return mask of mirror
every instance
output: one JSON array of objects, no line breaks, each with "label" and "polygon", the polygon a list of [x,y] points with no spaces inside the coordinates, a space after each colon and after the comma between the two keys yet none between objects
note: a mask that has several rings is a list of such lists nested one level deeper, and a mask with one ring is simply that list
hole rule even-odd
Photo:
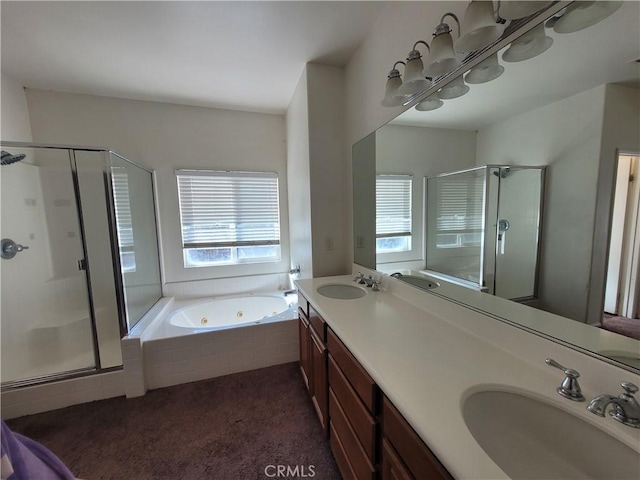
[{"label": "mirror", "polygon": [[[552,27],[564,11],[556,4],[521,28],[525,31],[542,20],[545,25],[536,29],[552,40],[550,48],[532,59],[514,62],[505,38],[483,52],[480,61],[495,52],[505,72],[493,81],[472,85],[465,96],[443,101],[444,106],[432,111],[409,109],[353,146],[354,209],[354,262],[386,274],[423,275],[439,285],[424,293],[440,295],[591,354],[595,354],[632,371],[640,371],[640,321],[638,314],[640,246],[632,240],[638,224],[639,182],[629,182],[640,159],[640,4],[629,0],[603,21],[572,33],[557,33]],[[387,206],[380,193],[384,179],[390,184],[396,179],[395,195],[404,194],[411,213],[395,214],[406,221],[392,226],[382,213]],[[442,178],[461,180],[449,184],[447,192],[459,191],[466,214],[444,214],[448,204]],[[444,273],[433,256],[455,257],[462,265]],[[508,289],[498,285],[520,282],[527,288]],[[518,222],[530,225],[527,233],[518,233]],[[470,208],[472,197],[480,200],[480,207]],[[402,191],[401,180],[410,185]],[[445,225],[454,217],[459,223]],[[433,94],[434,86],[423,97]]]}]

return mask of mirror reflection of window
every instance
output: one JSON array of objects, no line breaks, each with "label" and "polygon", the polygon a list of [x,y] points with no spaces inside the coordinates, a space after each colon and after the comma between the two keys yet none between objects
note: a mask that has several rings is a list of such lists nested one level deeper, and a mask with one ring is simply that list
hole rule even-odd
[{"label": "mirror reflection of window", "polygon": [[411,201],[413,177],[409,175],[376,175],[376,254],[384,253],[405,252],[411,250],[412,213]]},{"label": "mirror reflection of window", "polygon": [[112,182],[114,195],[114,199],[117,231],[120,254],[121,268],[124,273],[136,272],[136,264],[133,228],[129,189],[128,175],[125,169],[112,168]]}]

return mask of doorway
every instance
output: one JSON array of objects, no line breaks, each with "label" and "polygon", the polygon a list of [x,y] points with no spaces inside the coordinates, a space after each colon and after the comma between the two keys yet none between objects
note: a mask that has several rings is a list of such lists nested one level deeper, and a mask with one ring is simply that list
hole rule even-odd
[{"label": "doorway", "polygon": [[639,313],[640,295],[640,220],[640,153],[619,153],[611,228],[611,237],[609,247],[609,256],[605,294],[604,317],[612,316],[636,319],[640,317]]}]

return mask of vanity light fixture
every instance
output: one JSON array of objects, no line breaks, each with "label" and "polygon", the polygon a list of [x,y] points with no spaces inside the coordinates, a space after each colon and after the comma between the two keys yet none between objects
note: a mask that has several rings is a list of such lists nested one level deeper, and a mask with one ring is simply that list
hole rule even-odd
[{"label": "vanity light fixture", "polygon": [[428,60],[428,64],[423,73],[425,77],[435,78],[449,73],[462,64],[456,57],[450,26],[444,22],[445,17],[450,16],[455,20],[458,25],[458,33],[460,33],[460,24],[458,18],[452,13],[448,12],[443,15],[440,23],[434,30],[430,53]]},{"label": "vanity light fixture", "polygon": [[416,42],[407,57],[407,61],[404,72],[404,83],[399,87],[398,92],[403,95],[412,95],[424,91],[429,88],[431,82],[424,77],[423,72],[424,67],[421,59],[422,55],[416,48],[418,44],[422,44],[426,46],[428,51],[430,51],[429,45],[424,41],[421,40]]},{"label": "vanity light fixture", "polygon": [[455,49],[459,52],[471,52],[479,50],[494,42],[501,37],[504,28],[502,26],[504,20],[497,18],[493,8],[493,2],[472,0],[466,8],[461,26],[461,34],[454,44]]},{"label": "vanity light fixture", "polygon": [[499,8],[499,14],[501,18],[508,20],[514,20],[527,17],[549,6],[553,2],[549,1],[501,1]]},{"label": "vanity light fixture", "polygon": [[544,24],[540,23],[520,37],[513,41],[502,55],[502,59],[507,62],[519,62],[533,58],[541,54],[551,47],[553,39],[545,35]]},{"label": "vanity light fixture", "polygon": [[437,93],[438,98],[445,100],[455,99],[464,95],[471,89],[465,83],[462,75],[460,75],[446,85],[441,88]]},{"label": "vanity light fixture", "polygon": [[419,111],[430,111],[435,110],[443,106],[444,102],[435,94],[431,94],[424,100],[415,105],[415,109]]},{"label": "vanity light fixture", "polygon": [[503,66],[499,65],[498,56],[497,52],[496,52],[474,67],[465,75],[464,80],[469,84],[480,84],[489,82],[497,78],[503,74],[505,69]]},{"label": "vanity light fixture", "polygon": [[566,7],[564,14],[553,24],[553,28],[556,33],[572,33],[581,30],[598,23],[608,17],[620,8],[624,2],[621,1],[575,1]]},{"label": "vanity light fixture", "polygon": [[406,66],[405,62],[399,61],[394,64],[392,69],[389,73],[387,79],[384,99],[381,101],[381,105],[387,107],[399,106],[403,104],[404,96],[398,92],[399,89],[402,85],[402,80],[400,72],[396,68],[397,64],[402,64]]}]

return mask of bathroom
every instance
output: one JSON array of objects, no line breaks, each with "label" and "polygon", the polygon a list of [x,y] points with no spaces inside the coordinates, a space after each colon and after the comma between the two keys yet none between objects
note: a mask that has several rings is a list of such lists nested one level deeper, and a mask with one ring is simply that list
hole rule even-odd
[{"label": "bathroom", "polygon": [[[168,297],[187,302],[197,298],[292,290],[292,281],[356,273],[360,270],[376,276],[375,266],[354,259],[354,223],[363,217],[355,214],[352,199],[352,146],[402,113],[405,106],[381,107],[387,73],[395,61],[402,60],[416,40],[431,40],[431,30],[448,10],[463,18],[466,2],[400,2],[338,3],[333,11],[320,2],[266,5],[222,3],[199,15],[196,7],[169,3],[160,12],[165,22],[179,18],[186,23],[181,29],[160,23],[160,32],[178,32],[182,34],[150,37],[162,47],[130,33],[146,18],[154,17],[155,1],[145,7],[135,4],[66,7],[64,3],[24,5],[3,2],[3,45],[12,45],[2,58],[2,141],[43,145],[88,146],[111,150],[152,172],[158,236],[160,302],[153,309],[169,309]],[[298,334],[296,322],[259,325],[271,340],[258,343],[263,334],[248,335],[246,344],[239,338],[219,338],[207,333],[195,350],[189,335],[168,344],[133,334],[122,341],[123,368],[114,367],[99,374],[2,392],[2,413],[8,419],[113,397],[143,398],[155,389],[298,361]],[[280,231],[280,259],[276,262],[185,268],[176,171],[202,170],[275,172],[278,179]],[[278,77],[258,75],[255,81],[237,80],[231,57],[239,58],[259,47],[251,35],[239,35],[238,51],[205,61],[207,48],[197,56],[181,38],[184,30],[225,32],[223,11],[228,13],[229,25],[253,19],[256,32],[262,32],[261,16],[267,16],[283,30],[294,14],[302,26],[316,15],[324,15],[345,43],[339,48],[326,39],[326,51],[316,51],[309,44],[308,56],[277,68],[278,59],[271,59]],[[54,54],[22,42],[24,30],[33,22],[39,22],[39,45],[46,44],[46,36],[60,40],[52,48],[68,48],[73,57],[62,56],[66,69],[45,62],[45,56]],[[118,47],[118,36],[141,42],[140,48],[157,49],[169,57],[169,61],[139,66],[138,79],[118,80],[149,51]],[[593,367],[609,374],[606,391],[613,392],[621,380],[637,378],[637,367],[629,372],[616,363]],[[93,76],[108,54],[109,75],[93,87],[71,82],[83,73]],[[289,45],[314,43],[310,30],[297,26],[284,39]],[[195,354],[219,343],[240,345],[237,350],[222,356]],[[153,76],[171,76],[177,89],[169,93],[154,89]],[[75,51],[74,38],[83,38],[96,49],[87,59],[86,50]],[[87,41],[94,38],[110,39],[117,55]],[[582,352],[596,349],[581,345],[566,356],[572,359],[579,351],[589,366],[596,360]],[[198,83],[202,82],[218,93],[207,98],[197,98]],[[442,164],[437,174],[470,166]],[[39,63],[50,66],[39,77],[33,65]],[[270,91],[278,85],[285,87],[277,101]],[[244,91],[229,90],[228,84],[247,85]],[[3,149],[17,154],[21,149],[3,145]],[[144,333],[145,317],[137,327]],[[187,58],[194,58],[190,72]],[[588,275],[598,267],[577,274]],[[16,260],[30,252],[19,252]],[[216,36],[207,42],[222,41]]]}]

